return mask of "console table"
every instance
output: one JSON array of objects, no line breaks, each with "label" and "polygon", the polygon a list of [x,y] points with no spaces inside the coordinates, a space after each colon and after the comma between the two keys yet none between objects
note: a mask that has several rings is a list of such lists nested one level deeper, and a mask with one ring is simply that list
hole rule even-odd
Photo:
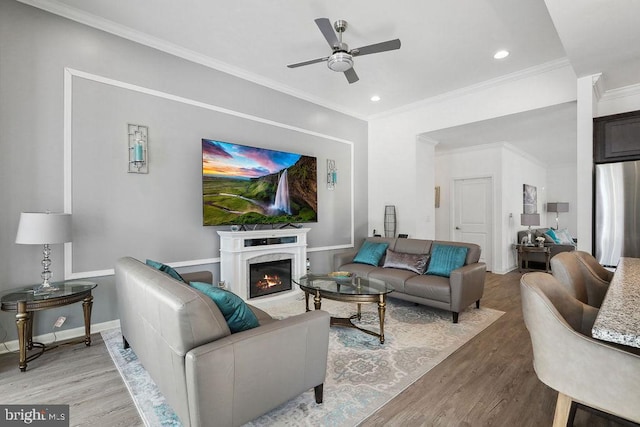
[{"label": "console table", "polygon": [[[19,369],[24,372],[27,367],[27,362],[34,360],[45,352],[47,348],[44,344],[33,341],[33,321],[36,311],[60,307],[82,301],[85,327],[84,344],[89,347],[91,343],[90,329],[92,304],[93,299],[92,292],[98,283],[77,280],[54,283],[57,290],[46,293],[34,293],[34,289],[39,285],[35,285],[5,291],[0,294],[0,307],[2,311],[16,312],[16,322],[19,345]],[[38,352],[27,357],[27,350],[31,350],[35,347],[39,349]]]},{"label": "console table", "polygon": [[[518,268],[519,272],[527,271],[530,270],[529,265],[529,254],[534,253],[545,253],[545,272],[550,272],[550,257],[551,251],[550,247],[544,246],[531,245],[515,244],[514,247],[517,251],[517,256]],[[522,266],[524,260],[524,270]]]}]

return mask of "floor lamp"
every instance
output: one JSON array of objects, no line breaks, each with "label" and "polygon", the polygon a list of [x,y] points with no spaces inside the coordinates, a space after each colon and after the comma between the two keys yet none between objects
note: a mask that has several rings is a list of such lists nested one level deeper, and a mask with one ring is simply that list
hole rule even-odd
[{"label": "floor lamp", "polygon": [[556,228],[554,229],[558,230],[559,228],[559,222],[558,213],[564,212],[568,212],[569,210],[569,203],[567,202],[551,202],[547,203],[547,212],[552,212],[556,213]]}]

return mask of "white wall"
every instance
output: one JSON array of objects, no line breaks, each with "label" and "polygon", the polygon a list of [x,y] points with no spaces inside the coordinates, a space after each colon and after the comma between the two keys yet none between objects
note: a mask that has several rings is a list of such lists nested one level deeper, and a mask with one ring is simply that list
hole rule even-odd
[{"label": "white wall", "polygon": [[400,112],[371,119],[369,123],[369,161],[368,165],[369,177],[369,229],[382,229],[384,204],[396,204],[399,220],[397,228],[415,237],[434,238],[436,234],[433,222],[435,208],[432,203],[416,204],[414,199],[428,193],[435,185],[435,178],[433,174],[418,173],[418,165],[430,165],[429,150],[418,149],[419,135],[435,130],[568,102],[576,99],[576,77],[570,66],[564,63],[538,73],[530,72],[520,78],[502,81],[469,90],[463,90],[411,106]]},{"label": "white wall", "polygon": [[[493,263],[487,269],[496,273],[505,273],[516,267],[512,245],[517,239],[517,231],[526,228],[520,225],[520,215],[523,211],[523,184],[536,186],[538,195],[538,212],[542,213],[542,209],[546,202],[546,170],[544,165],[507,143],[498,143],[455,150],[438,152],[436,156],[435,181],[441,188],[441,207],[436,210],[435,239],[450,240],[452,236],[451,218],[453,181],[457,179],[491,177],[494,185]],[[545,216],[541,213],[541,222]]]},{"label": "white wall", "polygon": [[463,179],[482,178],[491,178],[493,185],[493,229],[492,244],[493,248],[492,265],[487,266],[488,270],[492,271],[500,264],[501,254],[499,247],[500,236],[502,232],[495,224],[500,212],[501,200],[501,192],[496,190],[500,189],[501,173],[501,156],[502,144],[491,144],[463,149],[437,152],[435,164],[435,185],[440,187],[440,207],[435,209],[435,239],[442,240],[452,240],[454,236],[452,217],[454,198],[454,181]]},{"label": "white wall", "polygon": [[517,261],[515,252],[511,245],[517,242],[517,232],[529,227],[522,226],[520,216],[523,212],[523,185],[528,184],[537,187],[537,212],[540,213],[541,225],[543,227],[544,215],[543,211],[547,200],[547,179],[546,168],[544,164],[511,146],[506,144],[502,157],[503,179],[502,183],[503,205],[502,216],[504,233],[502,243],[503,256],[502,263],[495,272],[504,273],[516,268]]},{"label": "white wall", "polygon": [[[558,214],[559,224],[560,228],[567,228],[573,237],[577,236],[577,196],[578,188],[582,191],[591,191],[591,186],[587,183],[581,183],[579,186],[576,180],[577,172],[577,167],[575,163],[570,164],[558,165],[547,168],[547,202],[569,202],[569,212]],[[540,207],[544,213],[541,219],[541,225],[548,227],[555,227],[556,221],[556,214],[546,212],[546,205]]]}]

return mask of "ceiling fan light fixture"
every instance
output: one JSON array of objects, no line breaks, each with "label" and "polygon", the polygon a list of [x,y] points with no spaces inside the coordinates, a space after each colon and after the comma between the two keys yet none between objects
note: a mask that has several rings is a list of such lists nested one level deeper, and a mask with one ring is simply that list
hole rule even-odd
[{"label": "ceiling fan light fixture", "polygon": [[352,57],[349,53],[345,52],[337,52],[329,57],[327,64],[330,69],[337,72],[343,72],[353,67],[353,61]]}]

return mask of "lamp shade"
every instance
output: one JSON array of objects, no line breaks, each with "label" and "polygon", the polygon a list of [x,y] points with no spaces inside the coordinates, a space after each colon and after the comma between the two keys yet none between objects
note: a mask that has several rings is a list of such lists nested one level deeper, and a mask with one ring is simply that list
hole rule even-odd
[{"label": "lamp shade", "polygon": [[553,212],[557,213],[562,212],[568,212],[569,210],[569,203],[567,202],[550,202],[548,203],[547,204],[547,211],[549,212]]},{"label": "lamp shade", "polygon": [[534,214],[521,214],[521,225],[532,226],[536,226],[540,225],[540,215],[536,213]]},{"label": "lamp shade", "polygon": [[61,213],[27,212],[21,213],[16,239],[15,243],[22,244],[48,244],[63,243],[71,241],[71,214]]}]

